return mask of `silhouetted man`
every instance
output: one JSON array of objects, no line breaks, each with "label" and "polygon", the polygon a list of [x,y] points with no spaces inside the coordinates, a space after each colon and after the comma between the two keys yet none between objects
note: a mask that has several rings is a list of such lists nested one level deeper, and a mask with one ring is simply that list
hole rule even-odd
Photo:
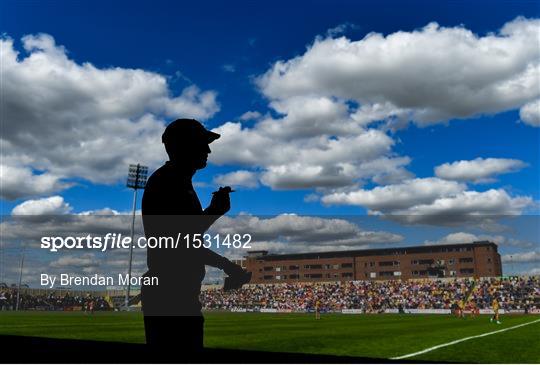
[{"label": "silhouetted man", "polygon": [[[184,351],[197,351],[203,348],[203,320],[199,298],[201,283],[205,275],[205,265],[219,268],[232,278],[241,283],[249,282],[249,276],[242,268],[207,248],[192,248],[193,234],[203,234],[216,220],[230,209],[229,188],[220,190],[214,193],[209,207],[203,210],[192,184],[192,177],[197,170],[206,167],[208,155],[210,151],[209,144],[221,136],[206,129],[198,121],[191,119],[178,119],[168,125],[161,138],[170,160],[152,174],[147,183],[143,197],[142,206],[143,223],[146,237],[171,237],[176,241],[180,233],[180,239],[177,248],[148,248],[147,253],[148,272],[144,275],[158,277],[159,285],[142,287],[142,303],[147,344],[159,347],[163,349]],[[189,242],[184,238],[189,235]]]}]

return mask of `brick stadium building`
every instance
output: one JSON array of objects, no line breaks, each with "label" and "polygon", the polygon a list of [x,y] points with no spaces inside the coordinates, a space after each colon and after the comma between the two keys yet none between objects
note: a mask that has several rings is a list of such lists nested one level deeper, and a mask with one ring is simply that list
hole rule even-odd
[{"label": "brick stadium building", "polygon": [[253,273],[251,283],[289,283],[307,281],[383,280],[434,278],[469,277],[490,277],[502,275],[501,261],[497,245],[491,242],[484,241],[470,243],[393,248],[292,254],[278,255],[269,254],[265,251],[250,251],[243,263],[247,270]]}]

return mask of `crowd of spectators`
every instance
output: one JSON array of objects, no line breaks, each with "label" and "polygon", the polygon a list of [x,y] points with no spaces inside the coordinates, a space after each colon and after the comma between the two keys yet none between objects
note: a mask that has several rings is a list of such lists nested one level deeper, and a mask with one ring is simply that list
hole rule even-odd
[{"label": "crowd of spectators", "polygon": [[[62,294],[57,294],[53,292],[45,294],[31,294],[21,290],[19,297],[19,310],[28,310],[32,309],[39,310],[72,310],[74,309],[88,311],[95,311],[110,310],[109,304],[105,298],[99,296],[72,294],[68,293]],[[0,310],[15,310],[17,306],[17,289],[0,289]]]},{"label": "crowd of spectators", "polygon": [[337,283],[304,283],[253,285],[244,286],[242,289],[225,292],[220,289],[211,289],[203,291],[200,298],[205,310],[231,310],[244,309],[253,310],[270,309],[300,311],[312,311],[318,300],[322,311],[340,311],[344,309],[359,309],[368,313],[375,313],[390,309],[451,309],[459,300],[473,305],[479,309],[489,309],[494,298],[498,299],[503,310],[521,310],[540,309],[540,277],[519,278],[469,280],[471,279],[408,281],[352,281]]},{"label": "crowd of spectators", "polygon": [[[225,292],[221,289],[210,289],[201,291],[200,300],[205,310],[262,310],[266,309],[304,312],[313,311],[317,301],[322,311],[341,311],[345,309],[357,309],[367,313],[378,313],[386,310],[427,309],[451,309],[460,301],[479,309],[489,309],[495,297],[503,310],[540,310],[540,277],[516,277],[501,279],[492,278],[476,280],[466,279],[443,280],[401,281],[359,281],[247,285],[240,289]],[[106,298],[92,295],[48,292],[44,294],[30,294],[22,290],[19,299],[19,309],[66,310],[75,310],[96,311],[112,309]],[[17,301],[17,290],[12,288],[0,288],[0,310],[15,310]]]}]

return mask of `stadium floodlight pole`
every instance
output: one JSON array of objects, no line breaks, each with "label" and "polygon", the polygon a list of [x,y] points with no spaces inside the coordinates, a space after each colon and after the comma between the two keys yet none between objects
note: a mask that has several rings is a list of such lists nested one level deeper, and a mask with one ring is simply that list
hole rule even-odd
[{"label": "stadium floodlight pole", "polygon": [[511,269],[510,269],[513,275],[514,271],[513,261],[513,257],[511,254],[510,256],[510,265]]},{"label": "stadium floodlight pole", "polygon": [[26,247],[26,243],[25,243],[22,248],[19,277],[18,284],[17,294],[16,301],[16,306],[15,310],[17,311],[19,310],[20,294],[20,293],[22,282],[23,269],[25,256]]},{"label": "stadium floodlight pole", "polygon": [[125,297],[125,310],[129,310],[129,301],[131,286],[132,257],[133,255],[133,246],[135,226],[135,215],[136,211],[137,191],[139,189],[144,189],[147,180],[148,168],[147,166],[143,166],[139,164],[136,165],[130,164],[126,186],[133,189],[134,191],[132,207],[131,238],[128,272],[128,284]]},{"label": "stadium floodlight pole", "polygon": [[4,283],[4,245],[3,240],[0,240],[0,283]]}]

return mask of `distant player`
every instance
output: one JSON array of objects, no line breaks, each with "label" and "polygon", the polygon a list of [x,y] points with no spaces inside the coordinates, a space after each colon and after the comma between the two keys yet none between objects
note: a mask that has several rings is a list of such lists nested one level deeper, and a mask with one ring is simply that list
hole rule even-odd
[{"label": "distant player", "polygon": [[95,304],[93,298],[90,297],[88,303],[87,301],[87,305],[89,313],[93,315],[94,313],[94,306]]},{"label": "distant player", "polygon": [[315,314],[316,320],[319,320],[320,318],[320,302],[318,299],[315,304]]},{"label": "distant player", "polygon": [[461,300],[457,301],[456,310],[456,314],[458,318],[465,318],[464,313],[464,311],[465,303],[463,299],[459,299]]},{"label": "distant player", "polygon": [[492,310],[494,311],[494,315],[495,316],[491,317],[490,321],[493,322],[495,321],[496,324],[501,324],[500,320],[499,319],[499,308],[500,306],[498,301],[496,297],[494,297],[492,303]]},{"label": "distant player", "polygon": [[468,309],[470,312],[470,317],[474,317],[478,316],[479,312],[479,310],[477,306],[475,301],[470,301],[468,305]]}]

